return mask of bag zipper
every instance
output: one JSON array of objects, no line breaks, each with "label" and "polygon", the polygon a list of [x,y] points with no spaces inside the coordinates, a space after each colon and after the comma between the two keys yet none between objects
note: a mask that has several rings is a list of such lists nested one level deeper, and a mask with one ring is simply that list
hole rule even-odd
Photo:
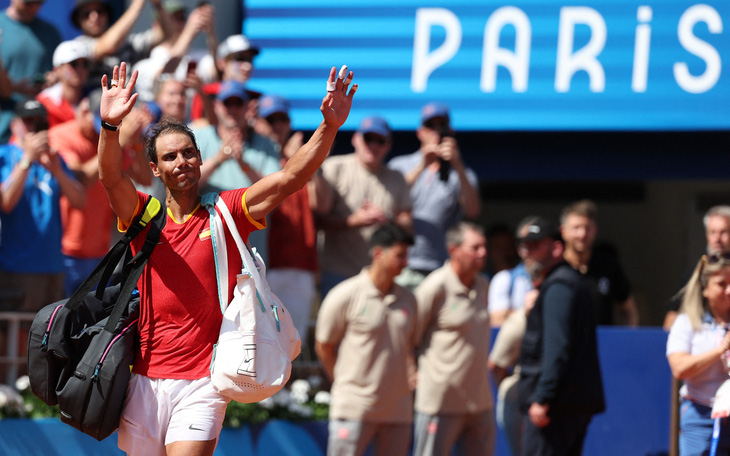
[{"label": "bag zipper", "polygon": [[276,322],[277,332],[281,332],[280,322],[278,314],[278,308],[277,306],[273,306],[273,314]]},{"label": "bag zipper", "polygon": [[39,349],[40,347],[43,352],[47,351],[48,345],[48,340],[50,333],[51,328],[56,314],[60,308],[64,306],[64,303],[55,308],[49,321],[46,331],[45,330]]},{"label": "bag zipper", "polygon": [[117,335],[111,341],[104,352],[101,358],[95,367],[94,372],[91,378],[91,382],[95,382],[98,377],[102,364],[109,351],[116,341],[122,337],[126,331],[130,329],[134,325],[138,322],[138,319],[135,319]]}]

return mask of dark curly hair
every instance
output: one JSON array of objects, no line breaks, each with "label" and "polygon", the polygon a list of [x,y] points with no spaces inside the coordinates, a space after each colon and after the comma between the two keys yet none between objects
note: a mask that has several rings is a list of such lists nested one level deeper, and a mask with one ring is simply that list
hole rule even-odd
[{"label": "dark curly hair", "polygon": [[157,138],[163,135],[171,133],[181,133],[187,135],[191,140],[196,151],[199,151],[199,149],[193,132],[186,124],[170,117],[163,117],[158,123],[151,127],[149,129],[146,134],[146,153],[149,161],[157,164],[158,160],[156,146],[156,142]]}]

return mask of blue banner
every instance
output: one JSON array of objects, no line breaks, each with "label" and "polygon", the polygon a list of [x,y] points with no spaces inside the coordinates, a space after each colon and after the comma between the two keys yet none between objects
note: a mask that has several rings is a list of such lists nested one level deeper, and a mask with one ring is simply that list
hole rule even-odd
[{"label": "blue banner", "polygon": [[320,123],[319,107],[330,67],[348,64],[360,86],[346,129],[354,129],[362,118],[373,113],[384,116],[396,130],[413,130],[419,125],[420,107],[433,100],[448,104],[456,130],[721,130],[730,128],[730,84],[722,63],[730,61],[730,42],[723,18],[730,18],[730,2],[717,0],[703,2],[682,0],[513,0],[430,0],[246,0],[245,34],[262,49],[250,86],[266,93],[279,94],[292,100],[294,127],[312,129]]}]

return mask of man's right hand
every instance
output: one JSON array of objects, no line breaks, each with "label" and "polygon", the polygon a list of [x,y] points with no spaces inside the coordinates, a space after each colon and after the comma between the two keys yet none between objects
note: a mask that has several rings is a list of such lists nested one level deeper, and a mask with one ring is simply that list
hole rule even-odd
[{"label": "man's right hand", "polygon": [[122,121],[131,111],[139,94],[133,92],[139,72],[134,71],[128,83],[126,81],[126,74],[127,70],[125,62],[121,62],[120,66],[115,66],[112,73],[111,88],[107,88],[107,74],[103,75],[101,80],[102,92],[103,90],[100,107],[100,114],[103,121],[113,125],[119,125]]}]

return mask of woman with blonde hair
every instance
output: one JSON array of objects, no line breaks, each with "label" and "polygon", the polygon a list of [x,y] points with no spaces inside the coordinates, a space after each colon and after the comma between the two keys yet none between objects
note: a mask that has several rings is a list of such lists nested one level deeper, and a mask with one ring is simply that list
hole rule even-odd
[{"label": "woman with blonde hair", "polygon": [[[702,256],[689,281],[682,290],[684,296],[679,315],[673,324],[668,337],[666,354],[673,376],[685,382],[680,391],[681,400],[679,449],[682,456],[709,454],[711,444],[713,423],[711,412],[717,390],[728,377],[729,369],[730,327],[730,254],[723,253]],[[730,454],[730,425],[723,419],[717,454]]]}]

